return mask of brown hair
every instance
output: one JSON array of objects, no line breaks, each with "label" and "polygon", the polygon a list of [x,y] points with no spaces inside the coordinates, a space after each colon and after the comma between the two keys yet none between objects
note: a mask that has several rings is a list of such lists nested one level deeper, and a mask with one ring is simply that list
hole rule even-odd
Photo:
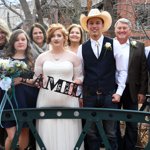
[{"label": "brown hair", "polygon": [[24,30],[20,29],[16,29],[18,30],[13,31],[11,35],[9,40],[8,49],[6,53],[7,58],[8,57],[11,57],[15,55],[16,51],[14,45],[14,44],[16,41],[19,34],[23,33],[25,36],[27,40],[27,47],[25,53],[26,58],[27,62],[26,62],[29,67],[33,69],[33,65],[34,61],[33,63],[33,58],[32,56],[30,43],[29,38],[27,34]]},{"label": "brown hair", "polygon": [[68,33],[64,26],[62,24],[56,23],[58,24],[54,24],[50,25],[47,31],[47,43],[49,44],[51,42],[51,38],[52,38],[55,31],[57,30],[61,30],[62,33],[65,40],[65,41],[64,45],[67,41],[68,37]]},{"label": "brown hair", "polygon": [[47,42],[46,41],[46,31],[44,27],[44,26],[39,23],[34,23],[31,27],[30,31],[29,32],[29,36],[31,40],[31,42],[34,41],[33,38],[33,31],[35,27],[40,29],[42,32],[44,36],[44,40],[43,43]]},{"label": "brown hair", "polygon": [[[69,35],[71,31],[74,27],[77,27],[80,31],[81,36],[80,43],[81,45],[83,42],[83,31],[82,27],[78,24],[74,24],[70,25],[67,29],[68,31],[68,35]],[[68,45],[70,46],[71,42],[68,36]]]}]

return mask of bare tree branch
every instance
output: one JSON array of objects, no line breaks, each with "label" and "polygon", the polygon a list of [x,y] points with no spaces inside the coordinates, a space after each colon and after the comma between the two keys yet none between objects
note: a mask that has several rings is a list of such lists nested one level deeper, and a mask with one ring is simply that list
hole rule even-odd
[{"label": "bare tree branch", "polygon": [[15,10],[10,6],[7,4],[5,0],[1,0],[1,1],[4,5],[4,6],[14,13],[19,16],[21,20],[24,20],[23,16]]},{"label": "bare tree branch", "polygon": [[40,23],[44,25],[42,14],[42,12],[40,2],[39,0],[36,0],[35,3],[36,10],[39,10],[35,12],[37,12],[38,16],[38,19]]},{"label": "bare tree branch", "polygon": [[26,0],[19,0],[23,10],[26,20],[28,20],[32,21],[33,17],[32,19],[32,15],[27,2]]},{"label": "bare tree branch", "polygon": [[143,25],[140,19],[139,18],[139,17],[136,13],[134,6],[132,1],[130,1],[132,9],[134,13],[135,17],[138,21],[141,26],[142,29],[147,38],[150,40],[150,38],[145,30]]},{"label": "bare tree branch", "polygon": [[54,0],[54,1],[57,5],[57,6],[59,10],[59,2],[58,4],[57,0]]}]

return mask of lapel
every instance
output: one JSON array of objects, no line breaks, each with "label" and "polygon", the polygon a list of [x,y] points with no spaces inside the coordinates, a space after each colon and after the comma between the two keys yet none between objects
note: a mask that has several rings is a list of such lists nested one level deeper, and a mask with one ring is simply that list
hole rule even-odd
[{"label": "lapel", "polygon": [[131,43],[132,40],[130,38],[129,41],[130,45],[129,50],[129,67],[133,59],[134,52],[136,48],[137,47],[132,46]]},{"label": "lapel", "polygon": [[106,48],[105,50],[104,46],[106,42],[106,38],[104,37],[102,45],[101,53],[100,54],[99,59],[102,59],[104,56],[106,52]]},{"label": "lapel", "polygon": [[86,43],[88,43],[88,46],[86,47],[90,47],[92,55],[97,59],[100,59],[96,57],[92,49],[91,42],[91,40],[90,40]]}]

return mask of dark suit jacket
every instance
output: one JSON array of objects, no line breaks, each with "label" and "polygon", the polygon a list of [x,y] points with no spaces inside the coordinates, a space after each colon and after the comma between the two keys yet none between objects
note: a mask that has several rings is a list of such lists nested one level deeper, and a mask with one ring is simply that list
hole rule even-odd
[{"label": "dark suit jacket", "polygon": [[144,44],[140,42],[137,42],[136,45],[132,45],[132,40],[130,40],[130,44],[129,61],[128,76],[127,80],[127,84],[129,84],[129,87],[131,95],[132,101],[135,102],[137,101],[137,94],[144,94],[144,96],[147,92],[148,82],[148,77],[147,62],[144,49]]}]

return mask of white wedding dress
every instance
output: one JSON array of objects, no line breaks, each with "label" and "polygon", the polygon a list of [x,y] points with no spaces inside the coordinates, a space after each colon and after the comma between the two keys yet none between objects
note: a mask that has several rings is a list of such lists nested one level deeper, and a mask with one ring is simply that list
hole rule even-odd
[{"label": "white wedding dress", "polygon": [[[40,119],[42,120],[37,120],[36,125],[37,130],[42,140],[45,145],[47,150],[73,150],[78,139],[82,131],[81,120],[77,119]],[[47,78],[47,76],[50,76],[54,78],[54,83],[55,83],[60,79],[71,81],[78,78],[82,79],[83,78],[81,70],[81,64],[77,62],[76,58],[77,58],[75,55],[67,51],[63,54],[61,59],[57,60],[56,61],[50,51],[42,54],[41,55],[37,60],[35,64],[35,74],[38,74],[43,73],[44,77],[44,83],[42,84],[46,84]],[[53,91],[57,88],[55,88],[51,91],[49,87],[49,89],[45,89],[41,88],[38,96],[37,103],[37,108],[44,107],[79,107],[79,103],[77,98],[67,95],[66,95],[59,93]],[[37,143],[36,150],[41,150],[40,149]],[[80,149],[81,150],[83,150],[83,143]]]}]

